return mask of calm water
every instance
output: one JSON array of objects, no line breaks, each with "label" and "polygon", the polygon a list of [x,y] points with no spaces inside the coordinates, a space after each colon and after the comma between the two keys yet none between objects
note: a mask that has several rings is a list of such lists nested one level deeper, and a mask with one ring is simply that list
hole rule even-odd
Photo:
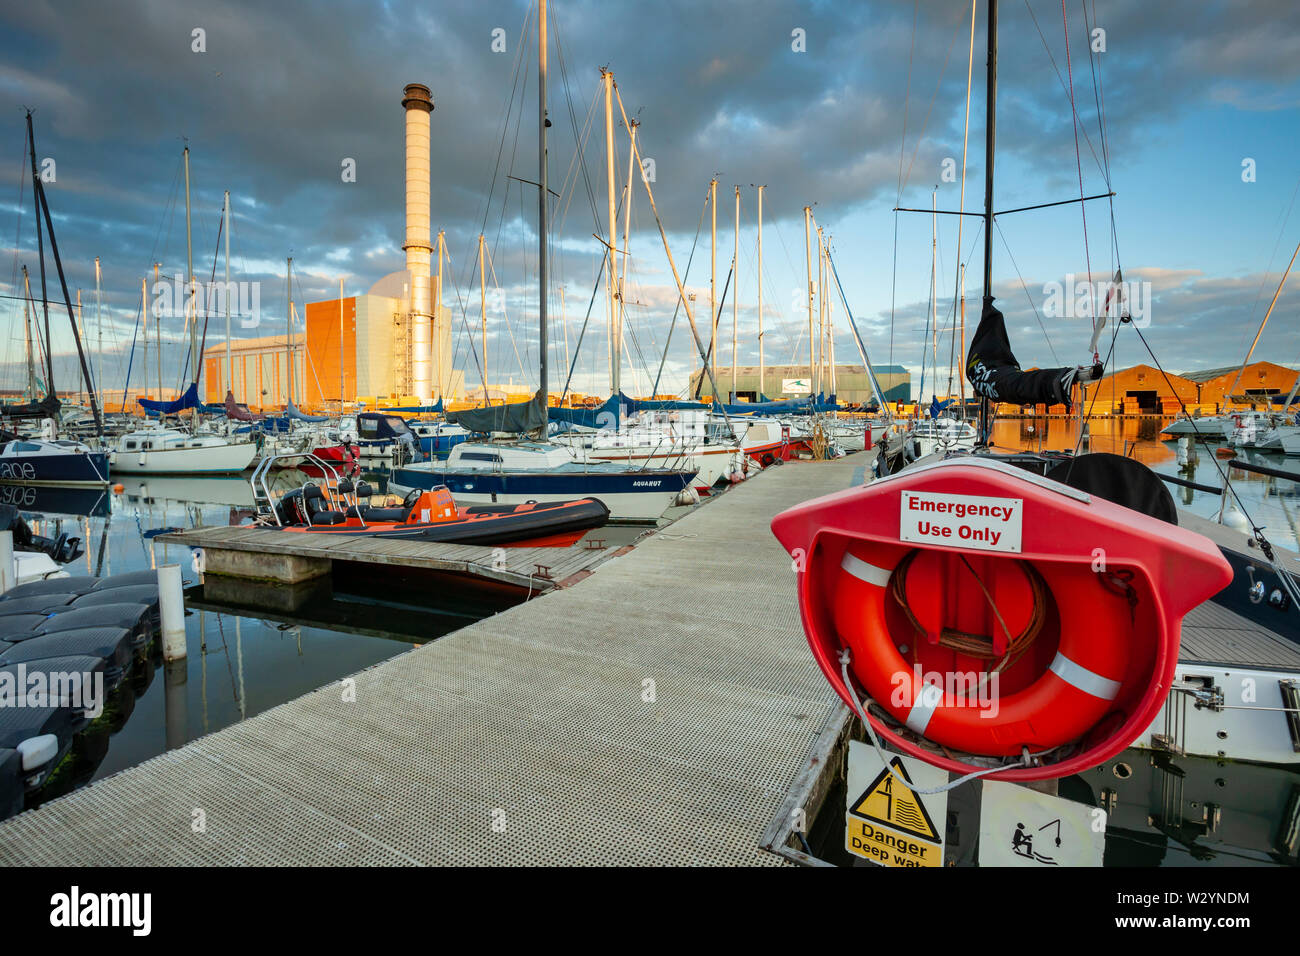
[{"label": "calm water", "polygon": [[277,614],[262,609],[275,594],[257,594],[242,586],[237,594],[205,594],[193,569],[189,548],[161,543],[156,536],[166,530],[237,522],[254,506],[248,484],[243,478],[150,477],[126,480],[124,493],[0,487],[0,500],[19,504],[33,530],[50,537],[65,533],[82,538],[85,554],[64,568],[72,575],[107,575],[179,563],[187,581],[187,660],[165,668],[159,657],[137,671],[106,716],[77,740],[72,760],[62,766],[49,797],[128,767],[410,649],[513,604],[498,594],[475,595],[465,589],[422,583],[418,602],[391,576],[326,579],[298,612]]},{"label": "calm water", "polygon": [[[1160,473],[1168,474],[1213,487],[1223,487],[1228,460],[1216,458],[1215,450],[1229,447],[1226,442],[1212,444],[1161,440],[1160,431],[1170,420],[1144,419],[1115,420],[1098,418],[1089,423],[1090,443],[1083,451],[1114,453],[1134,458]],[[1272,545],[1292,551],[1300,551],[1300,531],[1296,530],[1300,514],[1300,487],[1293,481],[1263,476],[1234,469],[1230,475],[1237,495],[1249,516],[1263,529]],[[994,443],[1001,447],[1035,450],[1074,450],[1078,431],[1078,422],[1057,419],[1015,420],[998,420],[994,427]],[[1168,484],[1178,506],[1202,517],[1215,519],[1220,507],[1220,496]],[[1281,453],[1264,453],[1245,449],[1233,452],[1235,457],[1259,464],[1300,474],[1300,458],[1289,459]]]}]

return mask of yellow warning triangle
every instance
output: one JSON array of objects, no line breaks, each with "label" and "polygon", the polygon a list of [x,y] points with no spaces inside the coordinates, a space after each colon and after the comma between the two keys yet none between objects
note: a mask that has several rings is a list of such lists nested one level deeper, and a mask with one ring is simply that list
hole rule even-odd
[{"label": "yellow warning triangle", "polygon": [[941,840],[923,803],[913,791],[899,781],[898,776],[910,784],[912,781],[900,759],[896,756],[856,801],[850,807],[850,813],[936,844]]}]

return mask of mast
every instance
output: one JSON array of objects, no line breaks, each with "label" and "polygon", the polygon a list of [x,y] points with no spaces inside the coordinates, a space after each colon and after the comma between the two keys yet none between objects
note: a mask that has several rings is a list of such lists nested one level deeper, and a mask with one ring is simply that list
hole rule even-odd
[{"label": "mast", "polygon": [[[710,339],[710,366],[712,377],[716,381],[717,367],[717,336],[718,320],[716,298],[717,246],[717,179],[713,178],[710,182],[711,234],[710,319],[711,334]],[[714,396],[715,402],[718,396]]]},{"label": "mast", "polygon": [[733,324],[730,402],[736,402],[737,380],[738,322],[738,302],[739,296],[738,279],[739,232],[740,210],[740,186],[735,185],[735,211],[733,269],[733,287],[732,291],[733,305]]},{"label": "mast", "polygon": [[624,348],[623,326],[625,314],[626,276],[628,261],[628,253],[632,189],[633,161],[636,147],[635,139],[638,123],[633,119],[629,124],[630,143],[627,188],[624,209],[623,244],[621,258],[621,270],[618,283],[616,321],[616,330],[614,346],[614,365],[615,373],[613,395],[619,394],[621,387],[621,361]]},{"label": "mast", "polygon": [[[960,298],[960,333],[961,337],[960,356],[964,362],[965,350],[965,263],[961,263],[959,274]],[[960,393],[961,405],[961,412],[960,417],[964,422],[966,418],[965,375],[957,375]]]},{"label": "mast", "polygon": [[482,381],[484,404],[486,408],[490,403],[488,392],[486,304],[485,277],[485,255],[484,236],[480,233],[478,245],[478,255],[480,270],[482,341]]},{"label": "mast", "polygon": [[1300,252],[1300,244],[1298,244],[1285,270],[1242,364],[1235,377],[1232,385],[1225,396],[1225,411],[1232,401],[1231,397],[1235,390],[1261,336],[1289,276],[1291,270]]},{"label": "mast", "polygon": [[[158,393],[157,400],[162,402],[163,398],[162,392],[161,341],[160,335],[161,315],[155,314],[155,355],[157,370],[157,389]],[[154,262],[155,286],[156,290],[160,281],[160,262]],[[162,416],[160,412],[159,421],[162,424]]]},{"label": "mast", "polygon": [[818,246],[818,277],[817,281],[818,307],[818,367],[816,389],[819,395],[823,393],[826,385],[827,373],[826,363],[827,355],[827,298],[825,294],[826,272],[824,234],[823,227],[817,226]]},{"label": "mast", "polygon": [[33,181],[33,200],[35,208],[36,231],[42,291],[42,308],[44,320],[46,363],[46,376],[45,389],[47,394],[53,394],[54,386],[48,300],[45,265],[44,246],[42,239],[41,210],[41,201],[42,193],[34,143],[34,131],[30,109],[26,115],[30,158]]},{"label": "mast", "polygon": [[807,297],[810,399],[813,397],[812,382],[814,375],[814,345],[815,347],[813,308],[813,293],[814,285],[811,268],[811,206],[804,206],[805,229]]},{"label": "mast", "polygon": [[997,39],[998,19],[998,0],[989,0],[987,38],[986,124],[984,223],[983,286],[983,305],[986,309],[992,303],[991,275],[994,181],[994,167],[996,132]]},{"label": "mast", "polygon": [[341,419],[343,414],[345,391],[345,376],[344,357],[345,351],[343,346],[345,325],[344,310],[344,279],[340,276],[339,283],[339,301],[340,305],[339,318],[340,340],[339,360],[340,372],[340,407],[339,414]]},{"label": "mast", "polygon": [[937,311],[937,213],[936,209],[937,187],[932,192],[932,267],[931,314],[930,318],[932,335],[932,394],[937,397],[938,366],[937,351],[938,346]]},{"label": "mast", "polygon": [[[185,181],[187,262],[187,284],[188,294],[186,306],[187,314],[191,320],[190,325],[190,363],[192,382],[196,384],[199,380],[199,372],[197,348],[197,304],[195,298],[192,246],[189,153],[188,145],[183,152]],[[189,308],[193,304],[195,308],[194,316],[189,316]]]},{"label": "mast", "polygon": [[548,404],[547,331],[547,276],[548,206],[547,139],[546,130],[549,123],[547,116],[547,11],[546,0],[539,0],[539,242],[539,379],[540,383],[539,390],[544,407]]},{"label": "mast", "polygon": [[98,385],[99,399],[102,408],[104,383],[103,374],[103,337],[102,314],[102,296],[100,259],[97,255],[95,262],[96,296],[97,365],[96,380]]},{"label": "mast", "polygon": [[233,360],[231,338],[232,334],[230,304],[231,291],[230,274],[230,195],[227,189],[224,195],[224,205],[225,225],[224,232],[225,254],[225,286],[224,290],[225,308],[226,343],[226,381],[229,392],[233,399]]},{"label": "mast", "polygon": [[608,222],[608,246],[606,251],[607,265],[606,280],[609,322],[609,370],[611,394],[617,394],[619,390],[620,357],[616,343],[616,307],[615,233],[616,229],[615,164],[613,125],[613,73],[606,69],[602,69],[602,83],[604,91]]},{"label": "mast", "polygon": [[34,317],[34,301],[31,313],[28,308],[28,301],[32,297],[29,272],[25,263],[22,267],[23,271],[25,292],[26,297],[24,301],[24,324],[27,368],[28,378],[28,400],[33,402],[38,400],[37,391],[37,378],[32,348],[31,322]]},{"label": "mast", "polygon": [[[991,278],[994,180],[994,162],[996,135],[997,38],[998,20],[998,0],[988,0],[986,106],[985,181],[983,275],[982,303],[984,310],[992,306]],[[978,445],[988,445],[991,436],[990,403],[987,397],[981,396]]]},{"label": "mast", "polygon": [[293,323],[292,272],[292,257],[287,257],[287,276],[286,280],[288,309],[286,317],[287,333],[286,347],[287,357],[287,396],[286,409],[293,401],[294,388],[293,345]]},{"label": "mast", "polygon": [[436,397],[440,399],[444,397],[445,387],[450,384],[450,369],[444,368],[449,359],[444,353],[440,319],[442,302],[443,280],[443,262],[445,250],[445,233],[441,229],[438,235],[438,266],[436,279],[434,309],[433,313],[435,338],[434,351],[437,356],[436,367],[438,395]]},{"label": "mast", "polygon": [[765,370],[763,340],[764,335],[763,320],[762,280],[763,276],[762,259],[762,202],[764,186],[757,187],[757,297],[758,319],[759,394],[759,401],[765,400]]},{"label": "mast", "polygon": [[[76,297],[76,327],[73,331],[78,331],[79,334],[84,334],[84,314],[82,309],[81,294],[81,289],[78,287]],[[87,382],[87,389],[88,395],[91,390]]]},{"label": "mast", "polygon": [[[142,334],[144,355],[142,363],[143,377],[143,394],[148,395],[148,319],[149,315],[147,293],[147,277],[142,277],[141,284],[142,324],[143,322]],[[124,406],[125,404],[125,383],[124,385]],[[147,411],[144,416],[147,418]]]}]

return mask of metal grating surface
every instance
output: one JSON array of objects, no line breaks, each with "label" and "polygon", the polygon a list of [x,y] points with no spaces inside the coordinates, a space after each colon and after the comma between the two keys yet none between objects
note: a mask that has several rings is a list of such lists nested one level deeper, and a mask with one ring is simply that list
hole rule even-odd
[{"label": "metal grating surface", "polygon": [[[798,619],[789,560],[767,528],[770,517],[791,504],[844,488],[861,465],[852,459],[775,467],[698,509],[575,585],[500,614],[356,675],[356,703],[345,703],[333,684],[0,824],[0,863],[13,864],[684,864],[779,864],[758,842],[836,701],[808,652]],[[206,814],[206,833],[192,832],[194,810]],[[655,702],[642,700],[645,679],[655,681]]]},{"label": "metal grating surface", "polygon": [[1232,664],[1254,667],[1300,669],[1300,649],[1295,644],[1241,615],[1212,602],[1206,602],[1190,611],[1183,622],[1180,660],[1186,662]]}]

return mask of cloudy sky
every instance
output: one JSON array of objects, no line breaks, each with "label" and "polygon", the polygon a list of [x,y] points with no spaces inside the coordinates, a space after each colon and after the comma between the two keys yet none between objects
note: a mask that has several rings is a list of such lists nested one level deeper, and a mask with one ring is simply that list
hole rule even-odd
[{"label": "cloudy sky", "polygon": [[[105,378],[119,386],[138,319],[141,278],[159,261],[164,275],[185,270],[185,227],[179,156],[190,144],[196,274],[212,272],[223,190],[233,195],[232,279],[261,283],[261,323],[240,336],[284,331],[286,257],[293,256],[296,302],[364,291],[403,264],[403,85],[422,81],[434,91],[432,223],[447,234],[458,365],[474,385],[480,374],[468,343],[478,335],[477,235],[486,234],[499,293],[488,316],[490,379],[536,380],[536,192],[537,162],[536,13],[526,1],[257,3],[240,0],[119,0],[115,3],[29,0],[0,11],[0,294],[19,295],[22,265],[38,272],[23,108],[34,110],[38,155],[73,296],[80,288],[94,345],[94,257],[102,259]],[[807,318],[802,309],[805,204],[829,238],[842,283],[874,362],[908,365],[919,386],[931,299],[931,217],[894,207],[959,209],[971,28],[969,0],[838,2],[553,2],[550,7],[550,183],[557,190],[551,299],[553,362],[567,364],[589,311],[606,223],[600,67],[613,69],[627,113],[634,118],[674,260],[697,297],[700,328],[707,327],[709,220],[696,238],[711,177],[718,178],[718,289],[734,257],[734,187],[742,187],[738,291],[741,362],[757,362],[755,184],[765,184],[763,288],[767,362],[807,361]],[[1142,0],[1066,0],[1001,0],[996,210],[1115,191],[1106,199],[999,217],[995,230],[993,278],[1022,366],[1087,362],[1090,321],[1053,308],[1053,284],[1124,269],[1145,334],[1162,365],[1178,371],[1240,363],[1300,235],[1293,204],[1300,184],[1300,8],[1284,0],[1190,3]],[[643,186],[633,184],[624,389],[645,394],[662,358],[677,294]],[[939,216],[937,248],[940,390],[946,390],[958,269],[967,264],[968,330],[977,319],[983,237],[978,217]],[[964,209],[983,205],[985,0],[976,4]],[[1290,364],[1300,361],[1300,287],[1283,292],[1256,356]],[[597,294],[573,382],[579,392],[608,390],[604,290]],[[696,363],[683,314],[670,340],[661,391],[681,391]],[[21,302],[5,297],[4,385],[19,385],[23,338]],[[57,379],[74,373],[66,318],[53,317]],[[1112,365],[1150,361],[1134,329],[1121,329]],[[164,377],[181,378],[181,320],[168,320]],[[838,297],[833,310],[837,359],[858,360]],[[616,130],[620,187],[626,175],[627,129]],[[722,364],[730,363],[732,309],[726,302]],[[355,183],[341,175],[346,160],[355,161]]]}]

